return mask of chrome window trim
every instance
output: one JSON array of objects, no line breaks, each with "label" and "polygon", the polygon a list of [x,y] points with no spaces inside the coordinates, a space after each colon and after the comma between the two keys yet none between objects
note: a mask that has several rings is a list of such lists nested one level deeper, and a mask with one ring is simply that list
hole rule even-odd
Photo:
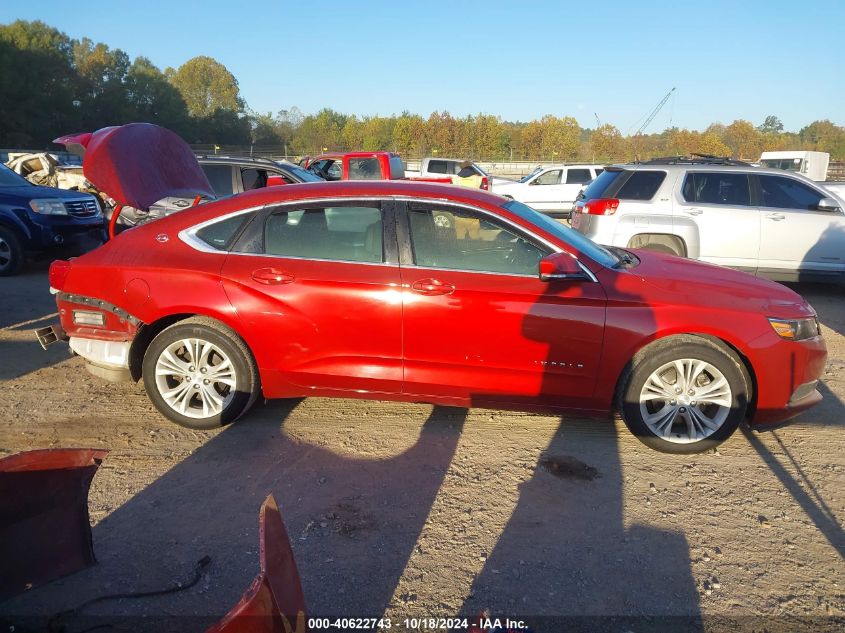
[{"label": "chrome window trim", "polygon": [[[435,270],[446,272],[456,272],[511,276],[522,278],[535,278],[535,275],[527,275],[486,271],[431,268],[420,266],[403,266],[386,262],[365,262],[350,260],[327,259],[274,255],[263,253],[244,253],[213,248],[197,237],[196,232],[208,225],[242,214],[260,211],[269,208],[309,205],[325,203],[353,201],[372,202],[399,201],[407,203],[430,203],[435,205],[455,207],[482,214],[500,221],[549,248],[554,253],[565,252],[560,247],[507,218],[479,207],[442,198],[417,197],[390,195],[380,196],[344,197],[326,197],[305,199],[260,205],[232,212],[184,229],[178,233],[178,239],[199,252],[254,257],[264,257],[332,263],[356,264],[374,266],[393,266],[406,269]],[[575,260],[592,282],[598,282],[596,276],[579,260]]]}]

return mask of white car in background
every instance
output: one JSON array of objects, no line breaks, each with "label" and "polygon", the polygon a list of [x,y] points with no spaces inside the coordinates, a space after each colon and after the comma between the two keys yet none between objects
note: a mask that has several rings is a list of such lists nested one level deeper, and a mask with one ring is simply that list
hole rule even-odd
[{"label": "white car in background", "polygon": [[845,202],[817,183],[803,176],[778,169],[762,168],[727,159],[695,158],[670,158],[635,164],[609,166],[579,197],[573,210],[572,227],[598,243],[612,246],[649,249],[718,264],[779,281],[845,281]]},{"label": "white car in background", "polygon": [[572,206],[583,186],[602,173],[604,166],[584,164],[582,165],[557,165],[539,166],[526,176],[516,182],[495,184],[494,193],[514,199],[555,218],[565,219],[570,217]]}]

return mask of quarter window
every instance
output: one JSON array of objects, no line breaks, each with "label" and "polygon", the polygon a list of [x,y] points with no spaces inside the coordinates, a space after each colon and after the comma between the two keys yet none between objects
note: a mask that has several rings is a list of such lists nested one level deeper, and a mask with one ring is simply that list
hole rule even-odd
[{"label": "quarter window", "polygon": [[378,159],[374,157],[366,158],[349,158],[349,180],[376,180],[380,179],[380,168]]},{"label": "quarter window", "polygon": [[539,260],[549,252],[507,228],[497,221],[463,210],[452,208],[437,208],[413,207],[408,210],[414,259],[417,266],[455,270],[537,276]]},{"label": "quarter window", "polygon": [[769,207],[809,210],[817,210],[819,203],[823,196],[810,187],[794,179],[760,174],[759,179],[762,198],[762,206]]},{"label": "quarter window", "polygon": [[566,184],[582,184],[590,181],[592,177],[589,169],[568,169],[567,171]]},{"label": "quarter window", "polygon": [[683,188],[683,197],[688,202],[714,204],[733,206],[750,206],[749,181],[747,174],[737,173],[703,172],[701,173],[691,173],[686,176]]},{"label": "quarter window", "polygon": [[376,207],[354,207],[350,206],[302,209],[287,209],[274,212],[267,218],[264,229],[264,253],[269,255],[315,259],[375,263],[383,261],[383,235],[381,210]]},{"label": "quarter window", "polygon": [[196,231],[196,237],[208,245],[216,249],[224,251],[229,250],[237,235],[249,216],[247,213],[242,213],[208,225]]},{"label": "quarter window", "polygon": [[539,185],[549,185],[560,184],[561,180],[562,172],[561,170],[550,170],[538,176],[534,182],[534,184]]}]

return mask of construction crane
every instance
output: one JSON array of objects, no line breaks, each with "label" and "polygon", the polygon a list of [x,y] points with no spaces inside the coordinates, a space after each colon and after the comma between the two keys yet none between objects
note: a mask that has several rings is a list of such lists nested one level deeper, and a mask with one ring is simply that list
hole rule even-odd
[{"label": "construction crane", "polygon": [[594,115],[596,122],[596,124],[597,128],[601,127],[602,124],[600,119],[598,115],[594,111]]},{"label": "construction crane", "polygon": [[676,88],[674,86],[660,101],[649,114],[642,125],[637,130],[634,134],[634,136],[640,135],[648,126],[660,111],[673,94]]}]

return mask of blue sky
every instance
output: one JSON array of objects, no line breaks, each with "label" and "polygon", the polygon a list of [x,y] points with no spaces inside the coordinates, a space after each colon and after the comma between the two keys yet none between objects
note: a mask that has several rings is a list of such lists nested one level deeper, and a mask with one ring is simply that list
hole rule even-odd
[{"label": "blue sky", "polygon": [[551,2],[407,1],[308,2],[302,0],[253,2],[160,0],[45,0],[29,3],[6,1],[0,7],[0,22],[40,19],[76,38],[87,36],[135,56],[145,55],[161,68],[177,66],[196,55],[209,55],[226,65],[239,81],[242,95],[253,110],[270,113],[295,106],[310,114],[325,106],[352,115],[388,115],[407,110],[427,117],[434,110],[447,110],[455,116],[489,112],[510,121],[529,120],[547,114],[575,116],[583,127],[595,127],[595,115],[630,133],[673,86],[678,90],[647,129],[653,133],[671,125],[700,129],[715,121],[727,124],[741,117],[759,125],[768,113],[780,117],[786,129],[795,131],[814,120],[826,118],[845,125],[845,74],[836,58],[845,30],[845,1],[717,0]]}]

